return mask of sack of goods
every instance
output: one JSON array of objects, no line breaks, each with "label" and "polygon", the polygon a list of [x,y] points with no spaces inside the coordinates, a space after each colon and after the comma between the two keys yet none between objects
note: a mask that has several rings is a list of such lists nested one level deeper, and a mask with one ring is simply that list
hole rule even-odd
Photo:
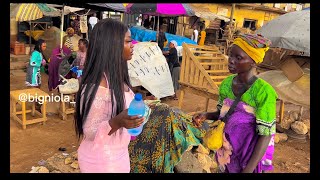
[{"label": "sack of goods", "polygon": [[78,79],[73,78],[69,79],[64,79],[66,78],[62,77],[63,79],[62,84],[58,86],[60,93],[65,94],[70,94],[77,93],[79,89],[79,83]]}]

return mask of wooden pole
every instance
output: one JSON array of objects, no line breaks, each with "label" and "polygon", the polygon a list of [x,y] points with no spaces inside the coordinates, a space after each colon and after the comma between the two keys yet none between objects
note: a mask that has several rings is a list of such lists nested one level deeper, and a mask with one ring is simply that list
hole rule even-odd
[{"label": "wooden pole", "polygon": [[279,123],[281,123],[284,117],[284,101],[282,100],[280,100],[280,112]]},{"label": "wooden pole", "polygon": [[29,42],[29,46],[31,50],[31,40],[32,30],[32,26],[31,21],[29,21],[30,29]]},{"label": "wooden pole", "polygon": [[64,30],[63,32],[64,20],[64,8],[65,6],[64,3],[62,7],[61,20],[60,35],[60,49],[62,49],[63,43],[63,34]]},{"label": "wooden pole", "polygon": [[21,102],[22,110],[22,121],[23,129],[26,129],[26,103],[25,102]]},{"label": "wooden pole", "polygon": [[184,16],[181,18],[183,18],[182,25],[183,23],[182,32],[182,36],[184,36],[185,25],[184,24]]},{"label": "wooden pole", "polygon": [[235,3],[232,3],[232,6],[230,18],[230,23],[233,23],[233,19],[235,7]]},{"label": "wooden pole", "polygon": [[152,30],[156,29],[155,28],[155,20],[156,16],[154,16],[153,28],[152,26],[153,29]]},{"label": "wooden pole", "polygon": [[157,38],[157,42],[158,44],[159,36],[159,24],[160,18],[159,20],[159,15],[158,13],[158,17],[157,30],[158,35]]},{"label": "wooden pole", "polygon": [[179,109],[181,109],[183,104],[183,100],[185,93],[186,92],[182,89],[181,88],[180,93],[178,105]]},{"label": "wooden pole", "polygon": [[206,99],[205,103],[206,101],[205,106],[205,112],[208,112],[209,100],[209,98],[206,98]]},{"label": "wooden pole", "polygon": [[[86,36],[86,38],[89,42],[88,30],[89,32],[88,22],[88,18],[87,17],[89,16],[85,15],[87,27]],[[89,11],[90,11],[90,10],[89,9]]]}]

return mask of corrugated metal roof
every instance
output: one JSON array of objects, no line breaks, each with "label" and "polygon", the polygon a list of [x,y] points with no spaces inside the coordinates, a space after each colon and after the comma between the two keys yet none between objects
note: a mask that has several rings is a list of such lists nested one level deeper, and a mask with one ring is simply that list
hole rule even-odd
[{"label": "corrugated metal roof", "polygon": [[216,19],[224,20],[225,22],[229,22],[230,20],[230,18],[220,15],[217,15],[217,14],[210,11],[210,9],[201,7],[198,7],[191,4],[189,4],[190,8],[195,12],[195,16],[208,20],[213,21]]}]

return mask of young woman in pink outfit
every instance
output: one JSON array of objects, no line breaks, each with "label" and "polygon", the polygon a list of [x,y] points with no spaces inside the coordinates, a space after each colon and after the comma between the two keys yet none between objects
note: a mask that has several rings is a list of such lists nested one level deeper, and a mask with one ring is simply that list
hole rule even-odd
[{"label": "young woman in pink outfit", "polygon": [[130,139],[127,129],[138,127],[143,123],[144,119],[137,116],[129,117],[127,111],[129,104],[134,97],[134,93],[131,91],[128,73],[127,61],[132,58],[133,48],[130,30],[123,23],[110,19],[105,19],[98,22],[92,32],[90,38],[86,61],[80,85],[79,93],[77,93],[76,102],[75,127],[78,137],[82,139],[78,152],[78,159],[80,171],[84,173],[130,173],[130,162],[128,150]]}]

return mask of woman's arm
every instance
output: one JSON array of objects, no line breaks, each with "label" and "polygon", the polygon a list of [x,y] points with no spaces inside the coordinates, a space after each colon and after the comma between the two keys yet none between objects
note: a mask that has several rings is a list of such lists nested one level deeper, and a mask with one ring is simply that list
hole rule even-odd
[{"label": "woman's arm", "polygon": [[168,54],[169,61],[170,59],[172,62],[173,58],[174,58],[178,57],[177,50],[176,48],[170,48],[168,52],[167,50]]},{"label": "woman's arm", "polygon": [[207,112],[207,119],[214,120],[218,120],[220,115],[220,111],[216,111],[214,112]]},{"label": "woman's arm", "polygon": [[271,135],[269,136],[259,136],[259,138],[256,145],[254,149],[254,151],[247,165],[243,170],[242,173],[252,173],[257,166],[257,165],[262,158],[265,153],[270,141],[272,136]]},{"label": "woman's arm", "polygon": [[165,55],[169,55],[169,51],[163,51],[164,56]]},{"label": "woman's arm", "polygon": [[109,125],[111,128],[111,129],[108,134],[109,136],[115,132],[122,127],[126,128],[127,129],[135,128],[140,126],[144,121],[144,117],[140,118],[139,116],[129,116],[128,113],[128,109],[127,109],[125,110],[124,110],[119,114],[110,120],[109,121]]},{"label": "woman's arm", "polygon": [[220,111],[218,110],[214,112],[207,112],[195,114],[192,119],[195,126],[198,127],[202,124],[202,122],[208,119],[213,120],[218,120],[220,113]]}]

